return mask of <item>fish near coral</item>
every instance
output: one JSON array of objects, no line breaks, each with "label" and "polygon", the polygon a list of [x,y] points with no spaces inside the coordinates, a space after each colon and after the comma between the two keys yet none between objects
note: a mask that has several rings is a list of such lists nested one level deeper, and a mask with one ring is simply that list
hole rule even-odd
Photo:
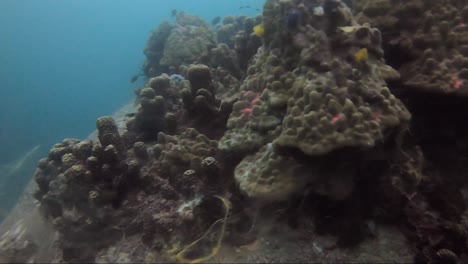
[{"label": "fish near coral", "polygon": [[354,54],[355,61],[359,63],[360,63],[367,60],[368,58],[368,52],[367,48],[362,48]]},{"label": "fish near coral", "polygon": [[263,37],[265,33],[265,30],[263,24],[259,24],[261,25],[258,25],[253,28],[254,34],[255,35],[259,37]]},{"label": "fish near coral", "polygon": [[211,25],[215,26],[216,25],[220,23],[221,19],[221,18],[222,17],[219,16],[215,17],[215,18],[211,20]]},{"label": "fish near coral", "polygon": [[143,76],[143,74],[137,74],[133,76],[130,80],[131,83],[136,83],[134,82],[138,81],[139,77]]}]

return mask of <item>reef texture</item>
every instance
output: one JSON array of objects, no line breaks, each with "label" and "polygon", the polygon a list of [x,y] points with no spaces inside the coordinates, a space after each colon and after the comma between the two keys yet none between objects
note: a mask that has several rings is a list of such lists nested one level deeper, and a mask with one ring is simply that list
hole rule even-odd
[{"label": "reef texture", "polygon": [[467,96],[468,90],[468,6],[466,1],[425,1],[421,0],[401,1],[394,1],[386,0],[372,1],[356,0],[354,4],[356,11],[356,16],[361,23],[369,23],[382,31],[386,53],[389,63],[397,67],[402,74],[402,81],[405,88],[438,93],[450,93],[461,96]]},{"label": "reef texture", "polygon": [[164,72],[173,74],[174,73],[179,74],[185,71],[179,67],[184,64],[199,63],[207,64],[214,69],[224,70],[237,79],[244,77],[248,65],[251,59],[263,42],[260,37],[252,33],[254,26],[261,24],[262,16],[260,15],[255,19],[246,16],[232,17],[227,17],[223,20],[223,24],[215,28],[211,28],[205,21],[198,17],[181,12],[177,14],[175,24],[165,21],[153,32],[147,42],[144,52],[147,58],[142,68],[145,75],[149,77],[154,77]]},{"label": "reef texture", "polygon": [[[393,209],[387,207],[386,213],[396,217],[401,210],[396,207],[404,208],[401,218],[407,227],[410,240],[418,250],[416,262],[445,263],[461,263],[467,261],[467,214],[466,207],[468,200],[466,189],[466,162],[467,154],[466,125],[458,121],[467,118],[467,92],[466,73],[468,68],[467,37],[468,1],[366,1],[358,0],[353,2],[357,20],[362,23],[369,23],[381,30],[386,61],[398,70],[402,80],[392,80],[392,88],[405,102],[414,117],[410,126],[412,144],[418,144],[420,154],[409,152],[403,166],[395,166],[390,173],[391,184],[408,199],[394,199]],[[389,184],[385,183],[385,196],[397,197],[391,194],[395,188],[388,188]],[[407,173],[401,174],[405,169]]]},{"label": "reef texture", "polygon": [[153,77],[165,72],[174,71],[182,64],[188,64],[197,60],[202,54],[206,52],[210,44],[214,42],[214,34],[207,23],[199,17],[183,13],[179,13],[176,18],[176,24],[174,25],[164,21],[151,35],[147,42],[144,52],[147,58],[143,66],[143,70],[146,75]]},{"label": "reef texture", "polygon": [[[51,223],[57,235],[52,262],[106,262],[110,263],[201,262],[391,262],[461,263],[468,261],[468,190],[467,177],[468,127],[461,122],[468,117],[468,104],[463,96],[466,91],[466,36],[467,3],[460,1],[388,1],[292,0],[268,0],[258,17],[226,17],[220,25],[212,26],[196,16],[178,12],[174,24],[165,21],[151,34],[144,51],[147,58],[142,70],[148,81],[136,90],[135,112],[127,113],[124,121],[102,116],[96,121],[97,137],[89,140],[66,139],[52,148],[48,156],[40,161],[35,176],[38,189],[35,195],[45,222]],[[25,262],[40,249],[40,244],[32,243],[19,222],[0,239],[0,260]]]},{"label": "reef texture", "polygon": [[[409,122],[410,114],[399,100],[392,95],[385,82],[390,67],[384,64],[380,33],[377,29],[358,25],[352,18],[351,12],[345,5],[338,2],[328,1],[323,8],[325,13],[314,13],[314,6],[309,6],[297,1],[267,1],[264,12],[265,44],[248,71],[248,75],[241,88],[243,95],[240,101],[235,103],[228,124],[228,130],[220,142],[220,149],[229,153],[248,153],[257,151],[261,147],[272,142],[271,152],[297,152],[311,158],[325,155],[333,151],[349,147],[357,149],[374,147],[379,142],[386,141],[393,132]],[[288,199],[293,192],[288,193],[281,183],[271,189],[272,181],[286,181],[278,178],[285,177],[292,181],[301,181],[302,186],[327,176],[311,172],[308,180],[292,176],[291,172],[279,170],[285,161],[274,162],[265,156],[261,159],[255,159],[255,166],[263,176],[257,174],[251,169],[248,161],[244,160],[239,166],[247,168],[236,170],[236,179],[243,183],[240,189],[251,190],[260,190],[265,184],[272,194],[248,192],[251,197],[261,199],[272,197],[279,199]],[[296,17],[293,25],[286,25],[280,18],[285,17]],[[370,53],[363,58],[357,58],[356,54],[362,49]],[[272,193],[281,192],[280,196]]]},{"label": "reef texture", "polygon": [[[252,18],[243,16],[235,17],[225,17],[222,24],[216,29],[216,33],[218,42],[223,43],[231,49],[234,49],[239,61],[239,67],[244,71],[248,68],[249,61],[255,54],[262,43],[261,40],[261,36],[254,34],[253,30],[256,25],[261,25],[263,16],[259,15],[255,18]],[[224,63],[221,65],[230,65]]]}]

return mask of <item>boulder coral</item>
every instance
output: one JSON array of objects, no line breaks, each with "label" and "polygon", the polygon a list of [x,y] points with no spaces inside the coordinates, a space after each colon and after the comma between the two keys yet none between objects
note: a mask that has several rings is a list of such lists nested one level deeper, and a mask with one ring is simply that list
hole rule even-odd
[{"label": "boulder coral", "polygon": [[[386,84],[387,73],[391,68],[384,63],[380,30],[357,24],[348,8],[339,1],[325,1],[325,14],[315,14],[309,5],[300,1],[267,1],[264,11],[265,43],[256,58],[255,64],[250,66],[247,77],[242,86],[243,98],[234,104],[233,111],[228,121],[228,130],[218,146],[225,152],[251,153],[270,143],[277,149],[298,151],[304,155],[313,157],[320,156],[349,147],[370,149],[380,142],[388,140],[394,130],[405,126],[412,117],[403,104],[391,93]],[[297,27],[293,28],[286,26],[283,20],[292,9],[300,15]],[[240,182],[251,182],[255,178],[262,178],[252,172],[241,175],[237,169],[236,179]],[[368,59],[356,62],[354,54],[363,48],[369,51]],[[272,163],[267,158],[263,164],[260,159],[255,161],[255,167],[266,167],[259,170],[268,170]],[[286,193],[279,185],[277,188],[270,188],[271,192],[282,192],[285,197],[295,192]],[[251,197],[261,199],[262,195]],[[240,166],[245,166],[245,159]],[[251,177],[247,180],[242,177]]]}]

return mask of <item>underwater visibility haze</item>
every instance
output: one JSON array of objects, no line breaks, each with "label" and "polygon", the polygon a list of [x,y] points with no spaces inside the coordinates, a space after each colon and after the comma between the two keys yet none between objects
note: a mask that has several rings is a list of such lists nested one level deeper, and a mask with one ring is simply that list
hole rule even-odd
[{"label": "underwater visibility haze", "polygon": [[[135,88],[139,83],[130,83],[131,76],[141,73],[141,64],[144,59],[143,48],[149,32],[163,20],[172,21],[171,12],[176,9],[197,14],[209,21],[217,16],[236,14],[254,15],[259,12],[254,9],[237,9],[244,3],[261,8],[262,1],[191,1],[175,0],[168,4],[161,0],[143,0],[136,2],[120,0],[85,1],[25,0],[0,0],[0,32],[2,39],[0,46],[0,77],[1,83],[0,98],[0,169],[0,188],[3,194],[0,203],[0,220],[13,204],[30,178],[40,156],[45,156],[52,145],[64,138],[86,138],[95,128],[95,119],[100,116],[113,113],[133,98]],[[23,172],[13,177],[8,170],[26,156],[28,164],[23,165]],[[35,150],[35,155],[27,155],[31,150]]]},{"label": "underwater visibility haze", "polygon": [[0,263],[419,263],[468,263],[468,117],[468,0],[408,1],[378,0],[138,0],[60,1],[0,0],[0,144]]}]

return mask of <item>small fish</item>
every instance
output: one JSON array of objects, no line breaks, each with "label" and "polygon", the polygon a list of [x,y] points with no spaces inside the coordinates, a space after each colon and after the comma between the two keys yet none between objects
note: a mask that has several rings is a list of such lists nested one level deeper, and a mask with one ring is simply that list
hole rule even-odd
[{"label": "small fish", "polygon": [[244,6],[240,6],[239,9],[244,9],[245,7]]},{"label": "small fish", "polygon": [[366,61],[368,58],[368,52],[367,48],[362,48],[354,54],[355,61],[359,63]]},{"label": "small fish", "polygon": [[258,8],[254,9],[257,11],[260,11],[260,9]]},{"label": "small fish", "polygon": [[343,27],[338,27],[338,29],[346,33],[350,33],[357,29],[358,28],[360,27],[354,26],[345,26]]},{"label": "small fish", "polygon": [[265,33],[265,29],[263,25],[264,24],[260,24],[260,25],[255,26],[253,29],[254,34],[259,37],[263,37]]},{"label": "small fish", "polygon": [[173,17],[177,16],[178,11],[175,9],[174,8],[171,12],[171,16]]},{"label": "small fish", "polygon": [[133,83],[134,83],[139,79],[140,75],[138,74],[139,75],[135,75],[131,78],[130,82]]},{"label": "small fish", "polygon": [[248,5],[244,7],[247,9],[252,7]]},{"label": "small fish", "polygon": [[221,20],[221,18],[222,17],[218,16],[216,17],[211,20],[211,24],[214,26],[218,24]]}]

